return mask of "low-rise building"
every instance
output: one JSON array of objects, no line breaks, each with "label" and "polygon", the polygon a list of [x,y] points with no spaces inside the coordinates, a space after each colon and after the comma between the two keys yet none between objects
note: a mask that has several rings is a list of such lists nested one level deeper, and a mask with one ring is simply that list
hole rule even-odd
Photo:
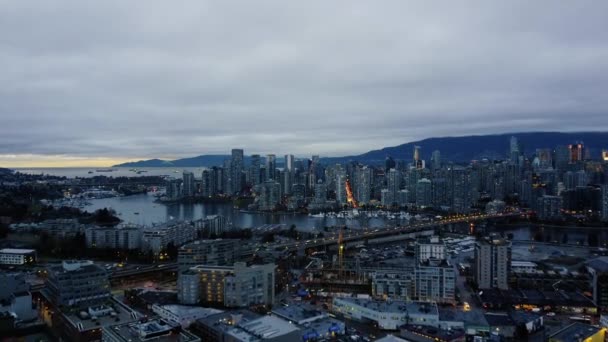
[{"label": "low-rise building", "polygon": [[332,310],[336,313],[355,320],[369,320],[377,323],[378,328],[386,330],[397,330],[401,325],[407,324],[439,327],[439,315],[436,303],[396,301],[379,301],[370,299],[348,298],[343,298],[335,297],[333,300]]},{"label": "low-rise building", "polygon": [[61,265],[52,266],[48,268],[48,276],[45,291],[48,297],[54,305],[62,307],[71,307],[76,308],[94,306],[105,302],[111,297],[110,288],[107,271],[91,261],[75,260],[63,261]]},{"label": "low-rise building", "polygon": [[180,222],[169,222],[162,225],[143,228],[142,237],[142,249],[146,250],[150,250],[156,254],[160,252],[164,249],[171,243],[175,246],[178,247],[197,238],[197,233],[198,229],[194,223],[186,221]]},{"label": "low-rise building", "polygon": [[87,247],[92,248],[124,249],[127,250],[139,249],[141,247],[142,231],[142,227],[136,226],[122,226],[120,227],[90,227],[85,230],[85,235]]},{"label": "low-rise building", "polygon": [[152,305],[152,311],[162,319],[167,322],[179,324],[182,328],[187,328],[197,320],[203,318],[223,312],[222,310],[192,306],[176,305]]},{"label": "low-rise building", "polygon": [[604,310],[608,308],[608,257],[604,256],[592,260],[587,263],[587,268],[588,272],[592,277],[591,286],[593,290],[593,299],[595,303],[600,309]]},{"label": "low-rise building", "polygon": [[42,222],[38,225],[38,229],[47,233],[52,236],[60,238],[72,237],[78,234],[83,232],[84,226],[78,222],[78,219],[50,219]]},{"label": "low-rise building", "polygon": [[248,322],[241,321],[225,333],[225,342],[291,342],[301,340],[302,336],[301,330],[296,326],[284,320],[274,316],[263,316]]},{"label": "low-rise building", "polygon": [[13,322],[27,322],[37,317],[37,313],[32,307],[32,297],[29,291],[30,287],[25,281],[24,275],[21,273],[14,273],[0,272],[0,313],[4,313],[13,316]]},{"label": "low-rise building", "polygon": [[204,221],[204,226],[208,233],[216,236],[220,236],[223,233],[228,231],[228,224],[227,220],[224,216],[218,215],[207,215]]},{"label": "low-rise building", "polygon": [[247,322],[254,321],[262,316],[249,310],[233,310],[231,311],[227,311],[196,320],[196,322],[191,326],[191,330],[201,337],[202,341],[208,342],[216,342],[225,341],[224,335],[231,329],[240,322]]},{"label": "low-rise building", "polygon": [[570,342],[574,341],[597,342],[604,342],[606,335],[606,329],[590,325],[576,322],[558,331],[549,337],[548,340],[550,342]]},{"label": "low-rise building", "polygon": [[36,262],[36,251],[32,249],[21,249],[5,248],[0,250],[0,265],[21,265],[32,264]]},{"label": "low-rise building", "polygon": [[282,306],[276,307],[272,310],[272,314],[298,326],[302,332],[302,341],[312,341],[322,339],[329,339],[336,336],[345,334],[345,323],[330,317],[327,312],[321,311],[310,305],[303,303],[298,303],[287,306]]},{"label": "low-rise building", "polygon": [[165,321],[161,319],[154,319],[141,322],[132,322],[103,327],[103,333],[102,342],[135,342],[139,341],[154,342],[199,342],[202,340],[195,335],[182,329],[179,324]]}]

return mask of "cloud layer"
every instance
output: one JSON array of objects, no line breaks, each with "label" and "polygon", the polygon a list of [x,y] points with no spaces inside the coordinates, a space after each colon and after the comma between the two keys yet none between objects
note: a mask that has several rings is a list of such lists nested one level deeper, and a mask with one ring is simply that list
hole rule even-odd
[{"label": "cloud layer", "polygon": [[234,1],[134,2],[116,1],[88,2],[76,1],[46,2],[0,1],[0,163],[16,156],[67,156],[71,158],[169,158],[211,153],[227,153],[232,147],[244,147],[248,153],[345,155],[433,136],[476,134],[534,130],[606,130],[608,118],[608,1],[583,1],[560,3],[550,1],[380,2],[325,1],[297,3],[286,1]]}]

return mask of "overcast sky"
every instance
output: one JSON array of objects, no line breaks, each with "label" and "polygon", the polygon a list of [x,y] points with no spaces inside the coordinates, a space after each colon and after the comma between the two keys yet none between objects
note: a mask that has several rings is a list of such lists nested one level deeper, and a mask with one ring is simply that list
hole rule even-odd
[{"label": "overcast sky", "polygon": [[429,137],[539,130],[579,131],[608,129],[608,1],[364,1],[175,1],[0,1],[0,166],[29,165],[105,163],[116,160],[151,158],[174,158],[204,154],[225,154],[235,147],[243,147],[246,154],[263,153],[334,156],[352,154]]}]

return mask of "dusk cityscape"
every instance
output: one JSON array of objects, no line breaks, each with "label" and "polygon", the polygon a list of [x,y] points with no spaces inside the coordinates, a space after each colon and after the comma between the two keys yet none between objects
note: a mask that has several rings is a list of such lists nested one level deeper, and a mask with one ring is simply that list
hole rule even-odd
[{"label": "dusk cityscape", "polygon": [[411,2],[193,2],[28,2],[0,1],[0,267],[0,341],[210,342],[375,342],[608,342],[608,19],[608,2],[557,3],[545,1],[443,3]]}]

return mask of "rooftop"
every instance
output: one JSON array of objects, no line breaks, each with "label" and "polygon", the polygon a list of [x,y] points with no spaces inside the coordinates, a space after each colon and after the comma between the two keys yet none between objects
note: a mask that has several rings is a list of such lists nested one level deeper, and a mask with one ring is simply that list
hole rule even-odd
[{"label": "rooftop", "polygon": [[198,337],[186,331],[181,330],[179,325],[169,323],[159,319],[150,321],[126,323],[104,328],[104,335],[109,335],[115,340],[128,342],[143,341],[166,342],[190,342],[201,341]]},{"label": "rooftop", "polygon": [[25,254],[33,253],[37,252],[33,249],[23,249],[7,248],[3,248],[5,249],[0,249],[0,253],[9,254]]},{"label": "rooftop", "polygon": [[388,335],[379,339],[375,340],[375,342],[406,342],[408,341],[393,335]]},{"label": "rooftop", "polygon": [[246,322],[254,320],[262,316],[251,311],[247,310],[233,310],[220,313],[203,318],[197,319],[196,322],[197,325],[204,325],[214,330],[223,332],[233,328],[234,324],[238,323],[239,321]]},{"label": "rooftop", "polygon": [[179,305],[158,305],[158,307],[170,312],[175,315],[181,317],[195,316],[206,317],[220,313],[224,312],[218,309],[193,306]]},{"label": "rooftop", "polygon": [[468,311],[464,311],[456,308],[444,307],[439,307],[439,317],[440,321],[451,321],[464,322],[466,326],[489,326],[488,322],[486,319],[482,310],[474,309]]},{"label": "rooftop", "polygon": [[349,298],[335,298],[338,300],[344,301],[376,311],[381,312],[406,313],[433,314],[438,315],[438,306],[434,303],[410,301],[380,301],[371,299]]},{"label": "rooftop", "polygon": [[587,264],[590,267],[599,272],[608,272],[608,256],[602,256],[589,261]]},{"label": "rooftop", "polygon": [[289,334],[300,330],[296,326],[286,321],[275,316],[262,316],[259,318],[251,321],[238,323],[237,326],[229,330],[228,333],[229,334],[243,340],[253,341],[272,338]]},{"label": "rooftop", "polygon": [[298,324],[303,321],[315,318],[316,319],[321,319],[327,317],[327,313],[321,311],[316,309],[316,308],[306,304],[290,304],[288,307],[280,306],[273,308],[272,313],[278,316],[288,320],[293,321]]},{"label": "rooftop", "polygon": [[127,306],[112,298],[107,305],[113,309],[114,314],[101,315],[93,319],[89,315],[83,316],[77,311],[63,312],[63,314],[68,320],[74,326],[81,331],[83,331],[105,327],[115,324],[132,322],[139,318],[138,314]]},{"label": "rooftop", "polygon": [[430,340],[434,340],[449,341],[462,338],[465,335],[465,331],[461,329],[456,329],[446,330],[428,326],[412,325],[405,325],[400,328],[403,337],[403,331],[408,331],[413,333],[416,335],[421,335],[428,338]]},{"label": "rooftop", "polygon": [[576,341],[580,341],[585,340],[603,329],[596,327],[590,325],[576,322],[562,329],[556,333],[550,336],[549,340],[555,342],[559,342],[563,341],[565,342]]}]

